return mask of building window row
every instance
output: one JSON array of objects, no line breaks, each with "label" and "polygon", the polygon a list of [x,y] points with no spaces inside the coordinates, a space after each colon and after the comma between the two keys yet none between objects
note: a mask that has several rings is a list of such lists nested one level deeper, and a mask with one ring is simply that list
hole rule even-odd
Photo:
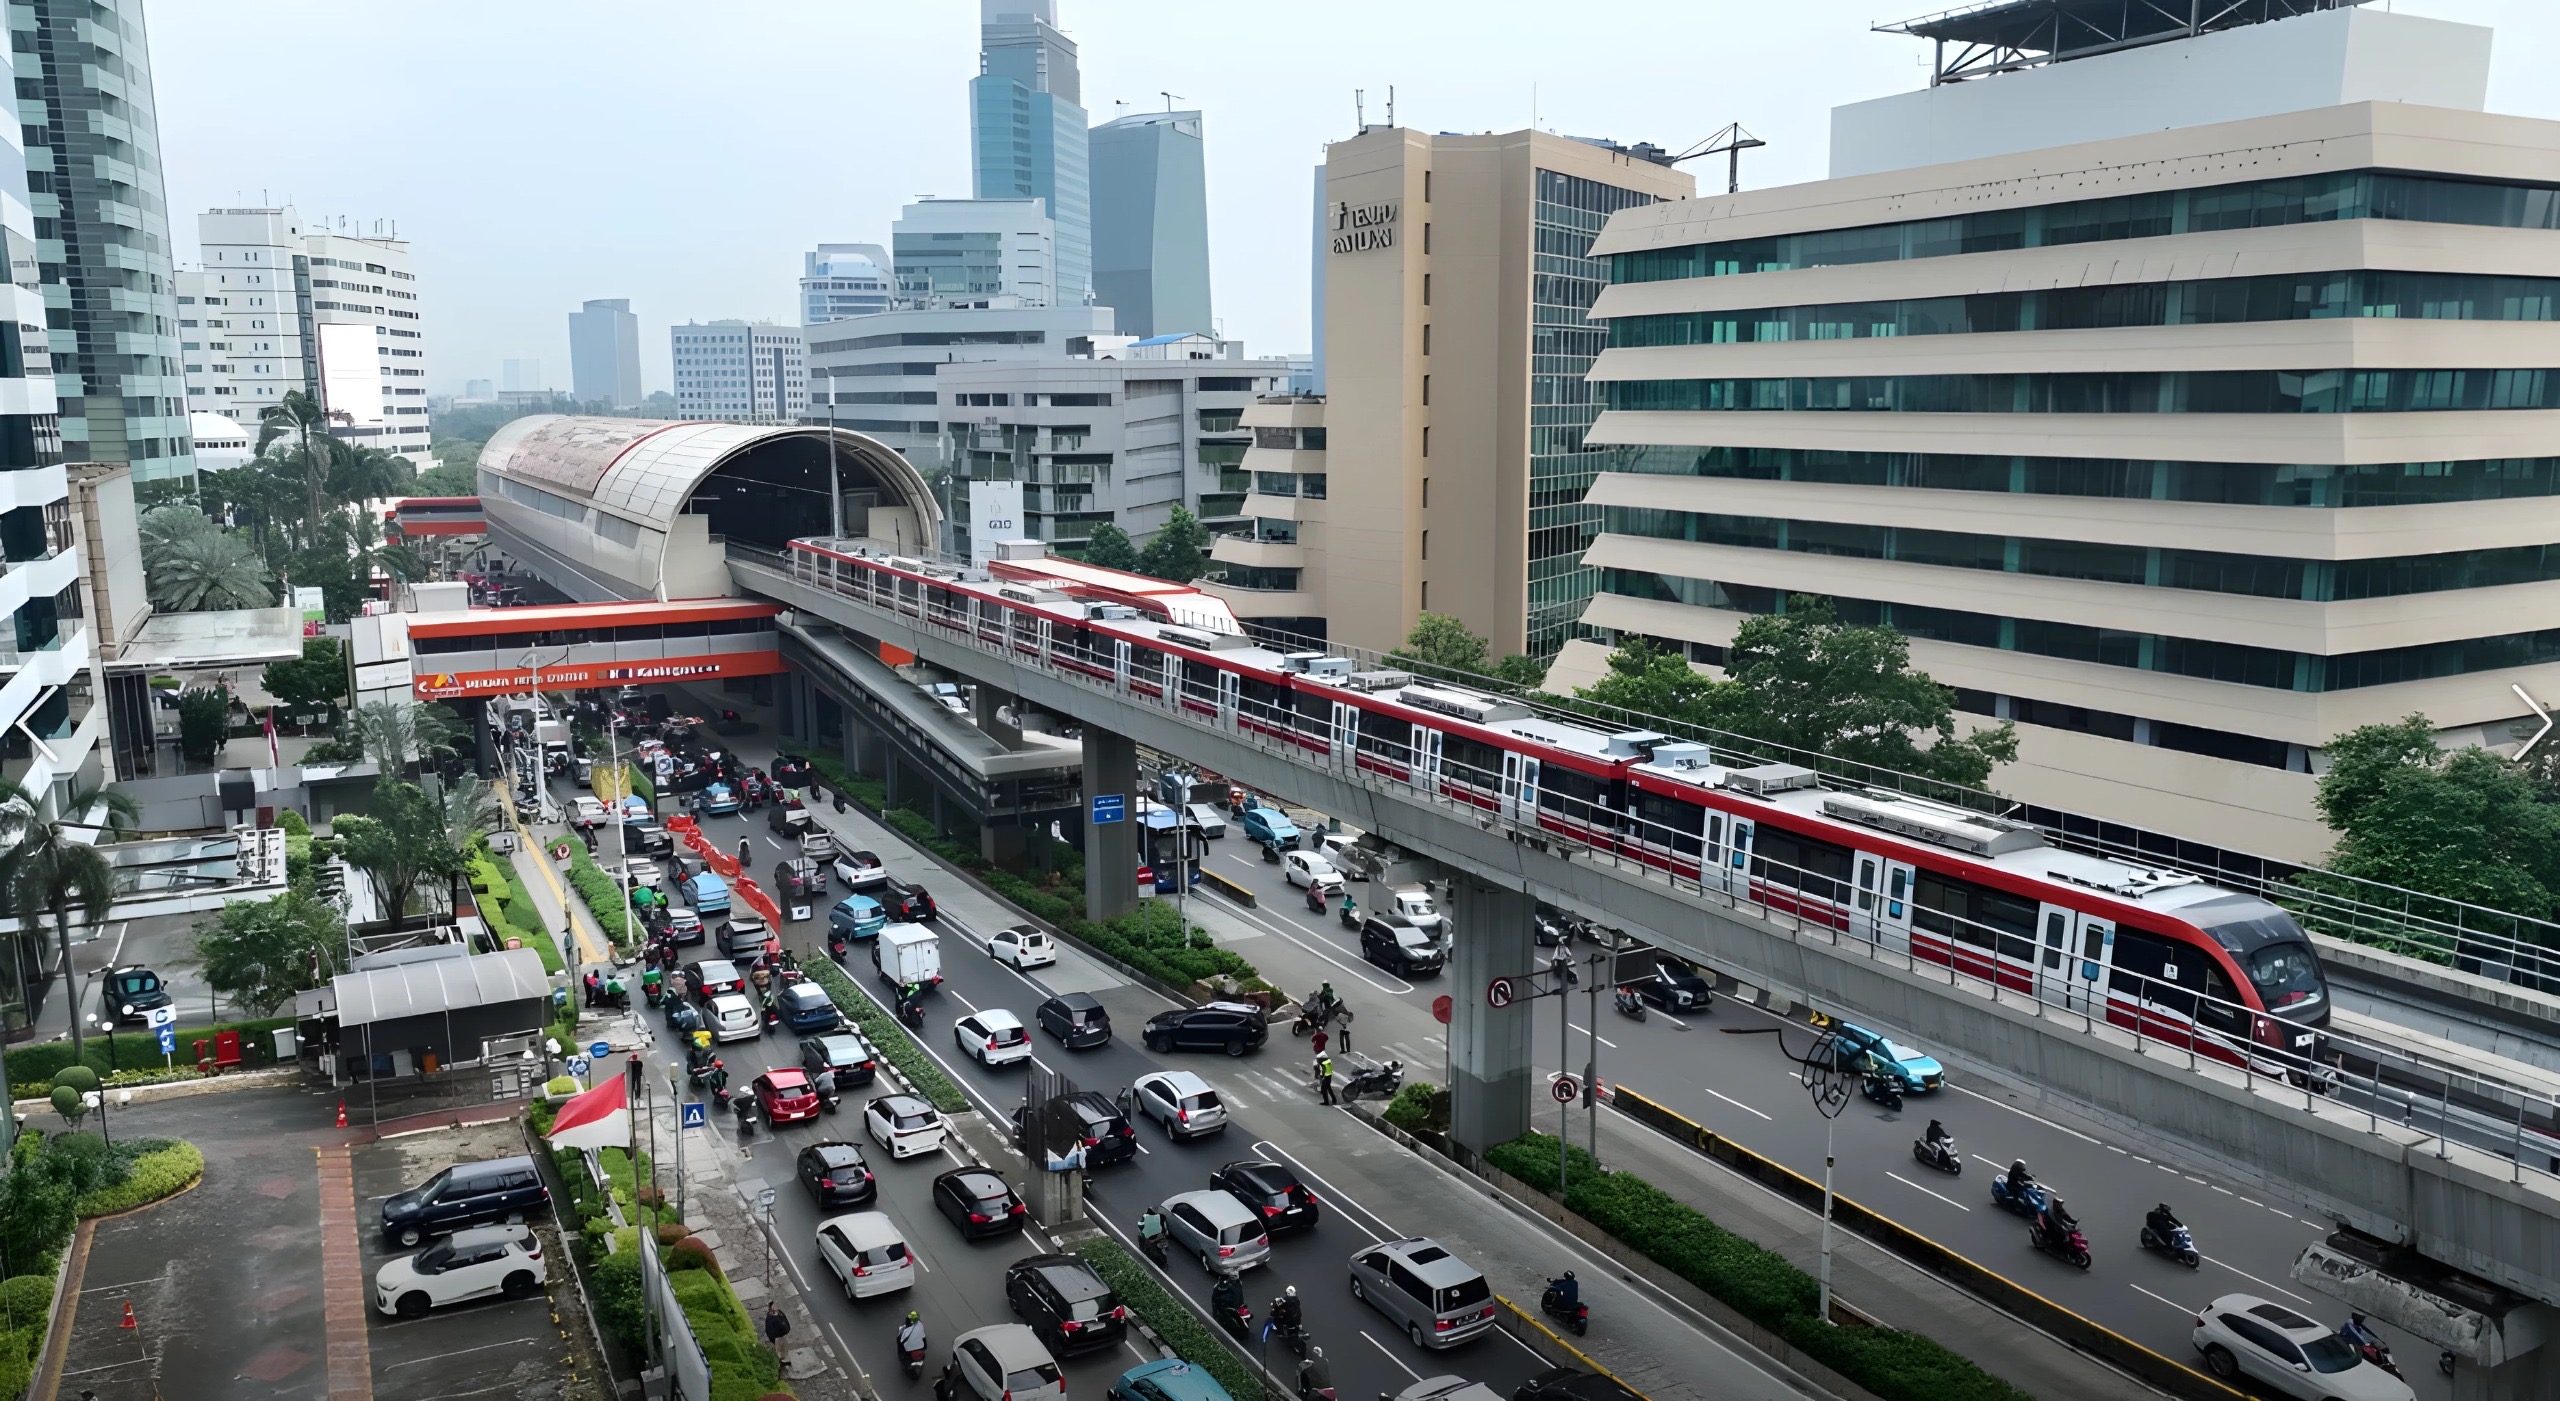
[{"label": "building window row", "polygon": [[2044,289],[1962,296],[1620,317],[1609,322],[1610,345],[1626,347],[1785,342],[2066,329],[2092,329],[2354,318],[2549,322],[2560,318],[2560,279],[2368,270]]},{"label": "building window row", "polygon": [[2560,580],[2560,545],[2534,545],[2346,561],[2299,560],[2256,555],[1791,519],[1609,507],[1602,527],[1609,533],[1739,547],[2264,597],[2329,602]]},{"label": "building window row", "polygon": [[[1891,626],[1911,637],[2278,690],[2326,692],[2490,672],[2560,661],[2560,628],[2325,656],[2245,645],[1876,600],[1835,598],[1841,618],[1854,624]],[[1749,614],[1782,614],[1788,599],[1784,590],[1614,568],[1603,571],[1603,591],[1618,595]]]},{"label": "building window row", "polygon": [[2542,409],[2560,407],[2560,373],[2542,369],[2342,370],[2334,369],[1696,379],[1611,382],[1610,407],[1622,410],[2136,414],[2265,414]]},{"label": "building window row", "polygon": [[2107,197],[1928,219],[1613,254],[1613,282],[1643,282],[1913,259],[1991,251],[2366,218],[2507,228],[2560,229],[2560,188],[2370,171],[2349,171]]}]

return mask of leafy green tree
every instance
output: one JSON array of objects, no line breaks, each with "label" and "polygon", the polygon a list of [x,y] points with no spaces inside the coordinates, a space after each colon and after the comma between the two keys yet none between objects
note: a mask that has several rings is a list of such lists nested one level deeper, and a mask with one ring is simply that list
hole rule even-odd
[{"label": "leafy green tree", "polygon": [[[138,804],[125,793],[87,788],[67,795],[56,813],[49,813],[36,796],[13,782],[0,781],[0,880],[5,880],[7,907],[26,929],[40,928],[49,918],[55,931],[66,981],[71,971],[71,932],[75,923],[85,928],[105,920],[115,895],[112,868],[97,844],[132,826],[139,816]],[[82,1045],[81,1010],[75,999],[70,1020],[76,1061]]]},{"label": "leafy green tree", "polygon": [[2329,766],[2318,787],[2316,802],[2323,819],[2339,836],[2326,869],[2344,875],[2539,918],[2550,918],[2560,903],[2560,807],[2544,801],[2529,772],[2476,745],[2448,753],[2435,739],[2433,725],[2421,714],[2394,723],[2368,725],[2338,736],[2322,750]]},{"label": "leafy green tree", "polygon": [[441,882],[464,869],[464,851],[451,837],[443,805],[426,794],[418,785],[387,777],[375,786],[369,813],[338,817],[333,826],[345,860],[370,878],[386,917],[396,923],[408,914],[419,891]]},{"label": "leafy green tree", "polygon": [[[476,460],[483,443],[448,441],[436,444],[435,451],[439,465],[419,473],[410,486],[410,494],[434,497],[472,497],[478,494]],[[448,457],[448,449],[456,450]]]},{"label": "leafy green tree", "polygon": [[210,764],[214,761],[226,739],[230,697],[226,690],[217,687],[192,689],[181,693],[178,699],[181,755],[190,762]]},{"label": "leafy green tree", "polygon": [[328,637],[306,638],[301,658],[269,664],[261,675],[262,688],[287,708],[308,711],[332,704],[346,695],[347,675],[345,656],[339,640]]},{"label": "leafy green tree", "polygon": [[1185,507],[1175,503],[1164,527],[1159,530],[1140,555],[1138,571],[1169,582],[1190,583],[1209,569],[1208,549],[1214,537]]},{"label": "leafy green tree", "polygon": [[283,895],[263,902],[240,901],[229,904],[195,926],[196,947],[207,983],[237,1005],[267,1016],[297,993],[323,985],[343,969],[348,933],[339,910],[307,890],[290,887]]},{"label": "leafy green tree", "polygon": [[1631,638],[1608,657],[1608,673],[1580,693],[1583,698],[1634,713],[1699,724],[1714,707],[1713,696],[1725,685],[1692,668],[1681,655],[1657,647],[1640,638]]},{"label": "leafy green tree", "polygon": [[407,459],[375,446],[342,446],[334,453],[325,488],[333,502],[350,506],[385,498],[412,494],[409,489],[415,475]]},{"label": "leafy green tree", "polygon": [[1141,567],[1138,550],[1125,530],[1116,524],[1107,522],[1094,527],[1083,550],[1083,561],[1096,566],[1137,573]]},{"label": "leafy green tree", "polygon": [[[174,536],[146,552],[146,587],[155,607],[171,613],[275,606],[278,594],[270,571],[247,540],[216,527],[203,532]],[[162,508],[155,516],[180,508]]]},{"label": "leafy green tree", "polygon": [[1527,655],[1514,653],[1506,656],[1495,667],[1492,674],[1496,679],[1525,690],[1535,690],[1542,685],[1547,669],[1546,665]]},{"label": "leafy green tree", "polygon": [[1483,674],[1489,645],[1487,639],[1475,634],[1453,615],[1425,611],[1419,615],[1402,645],[1389,654],[1394,659],[1450,671]]}]

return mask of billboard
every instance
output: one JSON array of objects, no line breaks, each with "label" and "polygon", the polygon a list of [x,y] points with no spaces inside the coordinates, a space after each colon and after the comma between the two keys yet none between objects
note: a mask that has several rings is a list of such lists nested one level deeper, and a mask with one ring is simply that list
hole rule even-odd
[{"label": "billboard", "polygon": [[[779,674],[787,670],[778,652],[762,651],[645,661],[547,664],[540,669],[541,688],[546,691],[582,689]],[[531,688],[532,672],[523,666],[496,670],[457,672],[416,672],[413,690],[419,699],[449,699],[517,693]]]},{"label": "billboard", "polygon": [[325,323],[317,326],[322,400],[333,419],[344,413],[353,424],[379,425],[386,421],[381,355],[374,326],[362,324]]},{"label": "billboard", "polygon": [[971,565],[982,566],[998,556],[998,542],[1027,538],[1027,524],[1024,513],[1024,493],[1021,483],[972,480],[969,485],[969,557]]}]

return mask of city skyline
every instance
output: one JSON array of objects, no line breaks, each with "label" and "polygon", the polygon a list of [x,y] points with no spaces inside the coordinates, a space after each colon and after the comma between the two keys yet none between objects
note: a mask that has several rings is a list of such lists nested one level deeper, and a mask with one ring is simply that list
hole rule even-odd
[{"label": "city skyline", "polygon": [[[883,242],[899,207],[922,196],[966,197],[972,189],[967,82],[978,66],[980,6],[775,9],[756,27],[678,29],[674,7],[572,4],[472,18],[472,0],[434,15],[389,9],[351,14],[310,0],[255,0],[253,25],[228,8],[166,6],[152,10],[170,208],[181,261],[194,261],[193,215],[212,207],[296,200],[305,210],[397,219],[439,295],[437,394],[494,374],[504,357],[568,364],[564,316],[591,298],[628,298],[641,320],[644,388],[671,387],[664,328],[691,319],[797,319],[801,256],[819,242]],[[1309,179],[1326,142],[1355,134],[1354,89],[1365,89],[1368,121],[1383,122],[1391,84],[1401,123],[1433,132],[1539,129],[1685,148],[1736,118],[1771,144],[1742,160],[1746,188],[1822,178],[1830,107],[1925,85],[1925,46],[1868,29],[1903,10],[1824,0],[1699,27],[1693,7],[1642,0],[1618,6],[1608,26],[1550,27],[1530,4],[1370,6],[1318,0],[1277,26],[1248,14],[1138,0],[1061,0],[1091,122],[1167,105],[1201,109],[1215,130],[1207,171],[1214,300],[1224,332],[1260,354],[1309,350],[1305,240]],[[2533,56],[2560,48],[2560,8],[2512,0],[2392,0],[2398,10],[2497,28],[2490,110],[2560,117],[2560,96],[2534,80]],[[753,80],[764,97],[751,128],[644,98],[631,75],[676,72]],[[332,59],[350,42],[408,54],[457,80],[387,103],[368,75]],[[226,75],[279,61],[308,76],[310,108],[337,114],[315,127],[284,105],[241,111]],[[831,57],[851,47],[899,56],[853,88],[834,80]],[[516,144],[533,132],[574,133],[558,163],[528,158]],[[1255,65],[1215,61],[1249,44]],[[555,55],[581,49],[592,61],[562,66]],[[1721,189],[1721,168],[1700,173],[1701,188]],[[1647,32],[1687,42],[1629,42]]]}]

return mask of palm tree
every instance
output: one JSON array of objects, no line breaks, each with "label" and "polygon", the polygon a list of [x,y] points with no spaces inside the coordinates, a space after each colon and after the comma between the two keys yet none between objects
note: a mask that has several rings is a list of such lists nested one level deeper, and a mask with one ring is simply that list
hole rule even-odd
[{"label": "palm tree", "polygon": [[440,704],[376,701],[359,705],[348,719],[355,738],[386,778],[404,773],[410,763],[453,752],[461,735],[461,725]]},{"label": "palm tree", "polygon": [[139,535],[148,559],[179,540],[196,538],[219,533],[221,527],[194,506],[183,503],[164,505],[143,513],[137,521]]},{"label": "palm tree", "polygon": [[132,826],[140,812],[131,796],[110,790],[90,789],[73,793],[61,804],[61,814],[96,815],[103,820],[91,823],[70,815],[47,816],[38,797],[13,781],[0,780],[0,884],[5,887],[6,906],[26,928],[37,928],[49,916],[56,932],[71,1025],[75,1064],[82,1054],[81,1006],[73,982],[70,932],[75,919],[83,926],[98,924],[109,914],[114,898],[112,865],[98,849],[98,842]]},{"label": "palm tree", "polygon": [[[499,805],[495,788],[476,774],[466,774],[445,785],[437,796],[446,841],[457,851],[467,851],[474,839],[494,825],[499,815]],[[457,896],[460,877],[459,872],[447,882],[447,908],[449,912],[458,908]]]},{"label": "palm tree", "polygon": [[229,532],[210,530],[205,533],[172,537],[152,547],[146,565],[148,591],[155,607],[171,612],[274,606],[277,594],[266,564],[246,541]]},{"label": "palm tree", "polygon": [[291,389],[278,402],[261,410],[259,417],[261,427],[255,450],[262,456],[278,437],[292,438],[306,490],[309,526],[315,529],[326,513],[325,499],[331,472],[334,440],[327,431],[330,416],[324,408],[304,391]]}]

